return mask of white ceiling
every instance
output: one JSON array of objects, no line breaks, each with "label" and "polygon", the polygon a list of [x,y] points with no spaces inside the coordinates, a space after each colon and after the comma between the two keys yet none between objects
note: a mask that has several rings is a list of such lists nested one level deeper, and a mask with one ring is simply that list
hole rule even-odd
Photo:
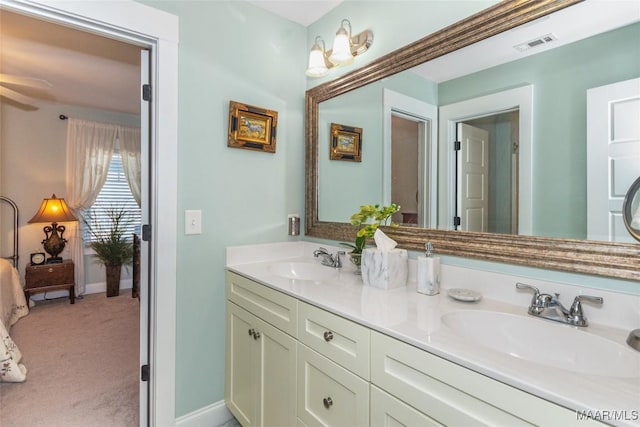
[{"label": "white ceiling", "polygon": [[[140,106],[140,48],[125,43],[2,10],[0,14],[0,73],[47,80],[53,86],[48,89],[36,89],[13,85],[2,84],[22,94],[47,101],[114,111],[139,114]],[[28,110],[27,106],[17,105]],[[2,102],[11,102],[3,98]]]},{"label": "white ceiling", "polygon": [[[0,11],[0,73],[10,74],[47,80],[53,85],[50,89],[31,89],[3,84],[25,95],[54,102],[138,114],[139,112],[139,47],[5,11]],[[548,33],[556,35],[559,40],[525,53],[531,54],[580,39],[586,36],[619,27],[640,20],[640,2],[636,0],[588,0],[557,13],[479,43],[416,68],[415,71],[438,83],[457,76],[523,57],[513,46]],[[251,0],[253,4],[306,26],[314,22],[343,0],[287,0],[283,1]],[[2,102],[10,102],[1,97]]]}]

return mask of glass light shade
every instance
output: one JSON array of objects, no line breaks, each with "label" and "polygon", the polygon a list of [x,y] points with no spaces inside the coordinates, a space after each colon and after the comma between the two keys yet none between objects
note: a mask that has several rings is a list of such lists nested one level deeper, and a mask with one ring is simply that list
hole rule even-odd
[{"label": "glass light shade", "polygon": [[77,221],[77,219],[70,211],[64,199],[62,198],[56,198],[54,193],[51,198],[45,198],[42,203],[38,211],[28,223],[46,223],[50,222],[53,223],[71,221]]},{"label": "glass light shade", "polygon": [[354,58],[351,49],[349,37],[345,29],[341,27],[336,33],[334,41],[332,53],[329,59],[333,64],[340,65],[347,65],[353,62]]},{"label": "glass light shade", "polygon": [[322,77],[328,73],[328,69],[325,62],[324,53],[322,49],[318,44],[314,44],[310,53],[309,58],[308,68],[306,71],[306,75],[310,77]]}]

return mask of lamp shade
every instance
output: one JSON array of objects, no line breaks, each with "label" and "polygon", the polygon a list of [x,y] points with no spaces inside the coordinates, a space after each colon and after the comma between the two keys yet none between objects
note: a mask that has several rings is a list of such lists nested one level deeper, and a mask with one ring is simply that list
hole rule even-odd
[{"label": "lamp shade", "polygon": [[45,198],[36,214],[27,223],[53,223],[73,221],[77,221],[77,219],[70,211],[64,199],[65,198],[56,198],[54,193],[51,198]]},{"label": "lamp shade", "polygon": [[354,58],[351,49],[349,36],[344,28],[340,26],[340,29],[336,33],[336,38],[335,36],[331,57],[330,55],[329,59],[332,63],[338,65],[347,65],[353,62]]},{"label": "lamp shade", "polygon": [[328,69],[326,65],[324,55],[324,51],[318,44],[314,44],[309,56],[308,68],[305,74],[310,77],[322,77],[328,73]]}]

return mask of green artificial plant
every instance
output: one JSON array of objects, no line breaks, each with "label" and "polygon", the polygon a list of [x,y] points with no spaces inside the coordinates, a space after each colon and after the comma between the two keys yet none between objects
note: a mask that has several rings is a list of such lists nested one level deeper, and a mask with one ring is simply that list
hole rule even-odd
[{"label": "green artificial plant", "polygon": [[133,259],[133,243],[128,231],[128,227],[132,223],[132,219],[128,212],[123,208],[111,208],[106,211],[108,221],[108,226],[98,222],[93,218],[89,220],[82,218],[85,224],[92,237],[89,247],[95,252],[95,256],[98,261],[105,266],[128,265],[132,263]]},{"label": "green artificial plant", "polygon": [[[380,225],[389,225],[395,227],[399,225],[392,221],[388,223],[391,216],[400,210],[400,206],[392,202],[389,206],[371,205],[360,205],[360,211],[353,214],[350,219],[350,223],[355,226],[359,227],[354,244],[350,243],[343,243],[341,244],[352,248],[351,254],[361,254],[366,245],[367,238],[372,238]],[[357,262],[351,257],[355,264],[359,265],[359,257]]]}]

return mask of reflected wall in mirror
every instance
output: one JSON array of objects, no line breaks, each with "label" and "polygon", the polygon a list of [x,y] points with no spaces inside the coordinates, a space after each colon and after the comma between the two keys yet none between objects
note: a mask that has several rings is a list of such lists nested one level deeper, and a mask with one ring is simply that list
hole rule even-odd
[{"label": "reflected wall in mirror", "polygon": [[[391,91],[431,105],[456,105],[504,91],[532,87],[532,99],[528,123],[519,108],[517,137],[510,129],[493,133],[507,133],[509,141],[505,145],[519,148],[498,155],[491,161],[509,164],[486,179],[501,183],[505,189],[491,193],[489,208],[507,221],[492,220],[491,233],[473,233],[431,230],[433,217],[418,224],[429,228],[401,227],[390,231],[403,247],[421,250],[425,239],[438,240],[441,252],[493,260],[620,277],[639,277],[637,261],[616,258],[621,254],[638,257],[637,247],[590,241],[574,241],[587,238],[587,176],[586,115],[588,89],[640,76],[640,58],[635,41],[640,37],[640,25],[635,17],[620,28],[610,29],[603,35],[575,42],[512,62],[498,65],[450,80],[440,77],[429,79],[412,67],[425,62],[431,65],[441,60],[435,58],[459,48],[486,38],[481,44],[491,41],[491,36],[554,11],[538,21],[551,21],[555,16],[585,6],[571,1],[523,2],[507,1],[418,41],[350,74],[307,91],[307,202],[306,225],[308,235],[344,240],[354,231],[343,224],[361,204],[390,202],[391,172],[384,167],[389,161],[385,149],[391,119],[385,115],[384,92]],[[442,230],[453,230],[458,200],[455,182],[456,155],[454,149],[456,122],[488,115],[481,112],[450,117],[436,124],[440,135],[431,141],[437,148],[437,162],[425,169],[428,180],[418,172],[418,202],[437,193],[437,227]],[[333,120],[363,127],[363,160],[359,167],[338,170],[327,165],[328,153],[322,152],[328,125]],[[512,113],[519,106],[512,102],[500,111]],[[544,236],[540,238],[510,237],[507,233]],[[418,156],[423,165],[429,165],[428,156]],[[504,174],[508,171],[510,178],[495,178],[496,173]],[[429,183],[437,183],[437,190],[429,192]],[[565,68],[558,68],[558,61],[564,63]],[[508,200],[497,204],[496,199]]]}]

